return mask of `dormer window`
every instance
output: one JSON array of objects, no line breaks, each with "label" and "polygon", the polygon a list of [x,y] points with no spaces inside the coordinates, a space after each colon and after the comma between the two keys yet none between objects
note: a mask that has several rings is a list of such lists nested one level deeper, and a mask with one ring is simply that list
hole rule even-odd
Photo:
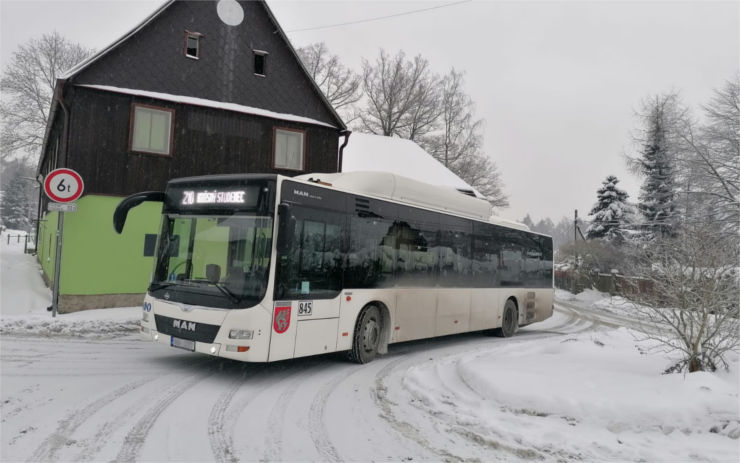
[{"label": "dormer window", "polygon": [[186,31],[185,38],[185,56],[191,58],[195,59],[199,59],[200,41],[203,35],[199,33]]},{"label": "dormer window", "polygon": [[266,51],[258,50],[253,50],[254,56],[254,74],[261,76],[265,76],[266,58],[268,54]]}]

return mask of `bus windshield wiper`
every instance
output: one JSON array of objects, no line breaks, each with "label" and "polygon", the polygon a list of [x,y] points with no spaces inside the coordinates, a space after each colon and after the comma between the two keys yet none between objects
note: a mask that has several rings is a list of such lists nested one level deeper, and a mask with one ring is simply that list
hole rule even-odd
[{"label": "bus windshield wiper", "polygon": [[152,290],[158,290],[166,288],[172,286],[181,284],[181,282],[175,281],[170,281],[161,283],[156,282],[152,282],[149,289]]},{"label": "bus windshield wiper", "polygon": [[237,304],[241,302],[242,298],[238,296],[231,291],[224,285],[220,283],[216,282],[212,282],[213,285],[218,289],[234,303]]}]

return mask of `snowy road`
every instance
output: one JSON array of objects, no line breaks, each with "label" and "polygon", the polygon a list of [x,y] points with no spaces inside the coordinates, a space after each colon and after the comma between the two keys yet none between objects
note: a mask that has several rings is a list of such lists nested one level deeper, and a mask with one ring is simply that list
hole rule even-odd
[{"label": "snowy road", "polygon": [[543,337],[594,329],[597,321],[581,317],[571,308],[544,322],[522,330],[516,338],[503,340],[476,333],[391,346],[390,353],[365,366],[347,363],[337,354],[263,365],[243,364],[168,349],[130,337],[119,340],[85,340],[63,337],[56,338],[5,336],[2,340],[2,455],[4,461],[153,461],[318,460],[327,461],[482,458],[510,458],[505,449],[496,452],[474,435],[436,436],[417,420],[433,424],[434,416],[408,417],[408,408],[398,406],[408,393],[403,386],[404,373],[416,364],[466,352],[485,351],[516,343],[529,343]]},{"label": "snowy road", "polygon": [[52,319],[45,310],[51,295],[39,277],[36,261],[21,250],[0,244],[2,271],[0,294],[0,461],[414,461],[561,461],[740,462],[740,384],[738,355],[731,358],[731,372],[660,375],[674,360],[635,338],[635,314],[618,299],[590,291],[575,296],[558,290],[555,316],[525,329],[509,340],[474,333],[390,346],[390,352],[367,365],[348,364],[339,354],[267,364],[244,364],[188,353],[137,339],[139,307],[76,312]]}]

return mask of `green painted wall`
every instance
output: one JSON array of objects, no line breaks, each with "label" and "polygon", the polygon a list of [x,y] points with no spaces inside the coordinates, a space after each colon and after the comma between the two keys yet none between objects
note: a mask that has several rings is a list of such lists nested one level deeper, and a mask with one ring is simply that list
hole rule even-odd
[{"label": "green painted wall", "polygon": [[46,213],[39,225],[38,238],[38,243],[37,256],[44,272],[49,282],[53,282],[54,269],[56,253],[56,234],[58,214],[56,211],[51,213]]},{"label": "green painted wall", "polygon": [[[65,213],[60,286],[60,295],[82,295],[144,293],[148,285],[155,257],[144,257],[144,234],[158,234],[161,218],[161,203],[146,202],[130,211],[123,233],[119,236],[113,229],[112,220],[113,210],[123,198],[89,195],[77,200],[78,210],[73,213]],[[40,245],[39,258],[48,277],[52,280],[54,268],[54,243],[50,250],[46,249],[49,236],[53,237],[56,231],[56,213],[47,214],[40,236],[46,241]]]}]

